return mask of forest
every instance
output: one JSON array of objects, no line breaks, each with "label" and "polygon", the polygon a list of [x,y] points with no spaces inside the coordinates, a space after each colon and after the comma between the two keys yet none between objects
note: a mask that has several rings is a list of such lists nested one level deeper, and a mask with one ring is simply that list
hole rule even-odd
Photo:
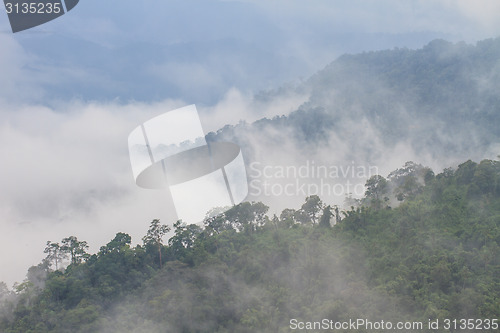
[{"label": "forest", "polygon": [[[500,38],[481,40],[474,45],[435,40],[416,50],[401,48],[344,55],[338,58],[303,82],[296,90],[309,95],[308,100],[291,113],[258,120],[250,124],[244,122],[234,125],[228,125],[207,136],[207,141],[225,140],[239,143],[246,159],[261,161],[273,152],[262,153],[263,147],[257,147],[255,142],[269,146],[268,151],[290,141],[305,157],[325,147],[329,152],[337,146],[345,147],[346,153],[341,147],[343,161],[360,160],[380,164],[392,156],[385,156],[379,161],[380,155],[401,144],[407,144],[406,150],[414,151],[414,156],[405,160],[419,160],[428,155],[435,160],[444,162],[442,168],[468,159],[481,160],[487,156],[496,156],[498,150],[500,114],[498,110],[500,99],[498,88],[500,84]],[[261,93],[255,95],[255,103],[271,100],[277,96],[287,96],[287,87]],[[314,159],[326,158],[322,154]],[[358,135],[364,131],[370,135]]]},{"label": "forest", "polygon": [[[317,196],[308,196],[300,208],[283,210],[279,216],[268,214],[268,207],[261,202],[244,202],[220,214],[209,214],[202,225],[187,225],[178,220],[171,228],[166,221],[153,220],[139,245],[133,246],[129,234],[120,232],[95,254],[88,253],[88,243],[73,236],[58,241],[47,241],[45,260],[29,269],[25,280],[10,291],[5,284],[0,285],[0,331],[7,333],[118,332],[291,332],[291,320],[306,322],[322,320],[346,321],[362,318],[375,321],[421,321],[455,319],[496,320],[500,319],[500,161],[484,159],[478,163],[470,160],[436,174],[430,168],[411,162],[385,176],[376,175],[367,180],[365,198],[359,199],[347,198],[346,207],[329,206]],[[495,331],[494,326],[484,327],[481,331]],[[439,326],[436,332],[451,331]]]}]

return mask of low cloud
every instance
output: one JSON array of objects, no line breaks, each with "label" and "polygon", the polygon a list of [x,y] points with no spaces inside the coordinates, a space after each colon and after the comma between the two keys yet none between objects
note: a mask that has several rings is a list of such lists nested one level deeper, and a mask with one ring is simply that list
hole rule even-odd
[{"label": "low cloud", "polygon": [[[128,104],[93,102],[59,102],[55,108],[33,104],[24,106],[4,103],[0,106],[0,146],[2,165],[0,176],[0,251],[5,254],[15,247],[17,256],[0,255],[0,265],[5,268],[0,272],[0,280],[12,284],[23,279],[28,267],[41,261],[46,240],[57,241],[72,234],[90,243],[90,252],[95,252],[119,231],[131,234],[134,243],[140,243],[152,219],[159,218],[165,223],[172,224],[176,220],[175,210],[169,192],[160,190],[146,190],[135,186],[128,154],[127,137],[136,126],[160,114],[189,104],[179,100],[167,100],[159,103],[146,103],[132,102]],[[260,105],[259,117],[288,112],[302,103],[303,97],[287,94],[265,102],[257,102],[248,96],[234,89],[217,105],[198,108],[203,122],[207,121],[205,131],[246,119],[252,119],[251,115],[256,105]]]},{"label": "low cloud", "polygon": [[237,124],[242,121],[247,123],[251,123],[255,121],[266,117],[271,118],[276,116],[287,115],[296,110],[309,99],[309,94],[296,85],[292,84],[280,90],[264,92],[260,94],[246,93],[234,88],[230,89],[219,102],[212,106],[203,106],[199,108],[200,116],[205,132],[216,131],[228,124]]},{"label": "low cloud", "polygon": [[111,239],[117,231],[130,232],[134,237],[134,241],[139,242],[151,219],[162,217],[168,224],[175,220],[167,193],[160,191],[145,191],[135,186],[128,157],[127,137],[130,131],[140,123],[154,116],[183,105],[178,101],[166,101],[156,104],[133,103],[129,105],[69,103],[54,109],[38,106],[29,106],[6,109],[2,107],[0,127],[0,150],[2,154],[2,171],[0,178],[1,249],[2,253],[9,253],[9,249],[17,247],[15,263],[10,256],[0,256],[1,266],[10,268],[2,270],[0,278],[10,284],[21,279],[28,266],[36,263],[43,255],[43,248],[47,240],[57,241],[70,235],[88,240],[94,251]]}]

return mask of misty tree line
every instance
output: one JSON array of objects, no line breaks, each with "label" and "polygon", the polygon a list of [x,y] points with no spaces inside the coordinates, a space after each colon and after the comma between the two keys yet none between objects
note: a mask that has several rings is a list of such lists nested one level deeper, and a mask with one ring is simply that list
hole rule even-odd
[{"label": "misty tree line", "polygon": [[[172,250],[171,256],[182,252],[181,248],[191,248],[200,234],[205,231],[209,235],[218,234],[226,230],[233,230],[245,232],[254,232],[272,221],[266,214],[269,207],[260,202],[245,202],[229,210],[225,213],[206,218],[204,222],[205,228],[195,224],[187,225],[180,220],[173,224],[175,233],[168,241],[168,248]],[[44,250],[47,255],[38,267],[47,271],[63,269],[64,261],[69,259],[69,265],[77,265],[92,259],[92,255],[87,252],[89,247],[87,241],[79,241],[77,237],[71,236],[63,239],[61,243],[48,241]],[[286,223],[315,224],[319,221],[320,225],[330,226],[331,207],[324,205],[319,196],[313,195],[306,198],[305,202],[299,210],[285,209],[280,216],[280,220]],[[168,260],[169,256],[164,254],[165,250],[163,239],[171,230],[170,226],[160,223],[160,219],[155,219],[151,222],[147,233],[143,238],[143,249],[156,249],[157,261],[160,270],[165,260]],[[109,254],[131,244],[131,236],[121,232],[116,234],[115,238],[105,246],[101,247],[97,256]],[[214,211],[220,211],[222,208],[215,208]],[[276,222],[277,217],[273,216],[273,221]],[[334,207],[336,211],[338,215],[338,207]]]},{"label": "misty tree line", "polygon": [[[327,227],[342,221],[342,216],[349,216],[347,211],[341,211],[338,206],[325,205],[318,195],[312,195],[307,197],[300,209],[284,209],[279,217],[275,216],[271,219],[266,215],[268,207],[261,203],[252,203],[246,202],[238,205],[238,209],[230,209],[224,214],[216,214],[212,217],[207,217],[204,222],[206,229],[209,233],[219,233],[223,230],[253,231],[271,222],[275,224],[279,221],[290,226],[297,224],[318,224]],[[424,185],[432,182],[435,177],[434,172],[429,168],[413,162],[409,161],[403,167],[392,172],[388,175],[387,179],[380,175],[375,175],[369,178],[365,184],[366,191],[364,199],[355,199],[348,195],[345,200],[345,205],[353,207],[369,206],[380,209],[384,206],[388,208],[395,199],[400,202],[413,197],[422,192]],[[74,235],[63,239],[61,243],[48,241],[44,253],[48,253],[44,263],[58,270],[60,264],[69,257],[71,264],[77,264],[89,259],[90,255],[86,251],[89,247],[87,241],[79,241]],[[461,182],[472,181],[474,185],[468,193],[490,192],[496,188],[493,181],[498,162],[485,160],[478,164],[470,160],[458,166],[457,175]],[[172,229],[168,226],[162,224],[156,219],[151,222],[150,227],[143,239],[144,247],[152,246],[157,247],[160,269],[163,262],[162,255],[163,237]],[[203,229],[196,225],[186,225],[178,220],[173,226],[176,234],[168,241],[169,246],[175,246],[181,243],[183,247],[190,247]],[[113,242],[100,249],[100,253],[108,253],[115,244],[129,244],[131,240],[128,234],[119,233]],[[454,172],[450,167],[437,177],[446,177]],[[213,212],[207,214],[212,215],[221,208],[215,208]]]},{"label": "misty tree line", "polygon": [[[327,205],[317,196],[308,196],[300,209],[284,209],[280,215],[267,216],[268,207],[261,202],[245,202],[222,213],[209,215],[202,226],[177,221],[173,226],[173,235],[164,243],[170,228],[157,220],[152,221],[141,245],[132,247],[130,235],[120,232],[96,254],[87,254],[88,244],[73,237],[64,238],[60,244],[47,242],[45,261],[28,271],[27,279],[11,292],[1,286],[0,330],[7,333],[24,332],[288,332],[288,319],[295,318],[306,321],[316,319],[346,320],[359,317],[391,320],[411,319],[426,321],[430,318],[497,318],[500,314],[500,219],[500,162],[485,159],[479,163],[468,161],[436,175],[429,168],[410,162],[386,177],[374,176],[366,181],[366,196],[361,199],[346,198],[347,209]],[[70,260],[64,269],[61,260]]]},{"label": "misty tree line", "polygon": [[[500,141],[498,126],[500,122],[500,96],[494,88],[500,85],[498,60],[500,56],[500,38],[483,40],[475,45],[455,44],[441,40],[436,40],[417,50],[405,49],[384,50],[352,55],[343,55],[307,80],[301,90],[311,92],[310,99],[291,114],[261,119],[249,124],[228,125],[207,136],[207,141],[225,141],[236,142],[250,161],[258,159],[255,152],[282,146],[282,142],[290,142],[299,156],[319,160],[323,156],[315,156],[314,152],[330,151],[329,143],[342,140],[348,153],[339,155],[339,160],[349,161],[351,155],[362,161],[376,161],[390,156],[378,156],[402,143],[417,156],[428,156],[437,161],[455,160],[455,156],[468,156],[472,158],[481,158],[494,148],[492,144]],[[366,126],[374,130],[372,135],[354,137],[352,133],[366,130]],[[258,146],[264,136],[269,147]]]},{"label": "misty tree line", "polygon": [[80,263],[84,260],[88,259],[89,255],[86,251],[89,247],[87,241],[78,241],[77,237],[73,236],[62,239],[62,246],[57,242],[46,241],[48,242],[44,251],[48,256],[44,259],[50,264],[54,263],[56,271],[58,268],[60,263],[69,256],[72,264],[76,264]]}]

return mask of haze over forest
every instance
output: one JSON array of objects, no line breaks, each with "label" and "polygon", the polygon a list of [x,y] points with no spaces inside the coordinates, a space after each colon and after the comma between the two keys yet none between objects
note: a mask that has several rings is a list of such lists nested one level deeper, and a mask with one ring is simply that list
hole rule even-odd
[{"label": "haze over forest", "polygon": [[[206,220],[202,226],[177,223],[168,242],[146,235],[141,246],[132,247],[130,234],[121,232],[95,254],[89,254],[87,242],[72,236],[46,246],[47,259],[29,270],[27,279],[12,293],[3,285],[3,329],[7,332],[102,332],[162,332],[167,329],[177,332],[223,332],[288,331],[288,318],[346,320],[359,317],[401,319],[424,322],[428,319],[455,317],[494,318],[500,314],[498,294],[499,261],[498,205],[500,165],[495,155],[499,148],[499,122],[500,38],[480,41],[475,45],[435,40],[418,50],[398,49],[342,56],[301,84],[259,94],[253,99],[254,106],[298,96],[307,100],[290,114],[227,126],[206,136],[208,141],[227,140],[241,144],[249,170],[249,178],[260,167],[316,165],[338,166],[373,165],[382,175],[348,176],[325,180],[329,182],[342,182],[348,178],[363,185],[363,195],[354,198],[348,192],[336,197],[308,192],[305,203],[302,195],[250,195],[249,202],[236,206],[224,214]],[[67,269],[54,269],[64,252],[72,255]],[[271,177],[268,181],[286,184],[292,177]],[[321,179],[311,176],[300,180],[314,183]],[[189,311],[192,319],[183,320]]]},{"label": "haze over forest", "polygon": [[[261,94],[256,97],[256,104],[287,94],[307,94],[308,98],[298,109],[288,115],[262,119],[250,124],[243,123],[235,126],[227,126],[209,138],[240,142],[249,166],[256,162],[248,172],[251,180],[257,176],[264,178],[264,168],[310,165],[309,169],[325,166],[345,169],[374,166],[382,176],[411,160],[440,170],[466,159],[496,158],[500,149],[500,115],[498,111],[500,78],[500,38],[480,41],[475,45],[435,40],[418,50],[398,49],[342,56],[298,86]],[[283,206],[296,206],[304,197],[298,190],[294,200],[286,195],[263,195],[265,191],[255,191],[255,199]],[[338,178],[309,176],[301,182],[327,182],[347,183],[341,173]],[[296,175],[292,174],[281,179],[266,179],[271,184],[292,182]],[[351,182],[363,184],[369,176],[367,170],[360,180],[348,172]],[[330,200],[341,206],[344,195],[357,194],[345,192]],[[264,179],[256,179],[255,184],[263,186]]]},{"label": "haze over forest", "polygon": [[[382,0],[375,2],[315,0],[228,0],[144,1],[142,7],[132,0],[83,1],[67,15],[26,32],[11,34],[6,15],[0,15],[0,264],[0,301],[0,330],[11,332],[156,332],[161,330],[223,332],[286,331],[289,315],[312,321],[315,313],[340,319],[366,314],[377,320],[384,317],[424,320],[452,316],[498,317],[499,240],[498,235],[498,156],[500,152],[500,19],[500,4],[497,0],[413,1]],[[250,188],[246,203],[213,220],[193,226],[179,224],[169,192],[139,189],[133,181],[126,138],[136,126],[164,112],[196,103],[208,141],[232,141],[242,146]],[[158,220],[173,229],[162,238],[163,246],[145,236],[152,220]],[[80,248],[81,252],[55,263],[53,248],[44,254],[48,240],[66,250]],[[191,308],[197,317],[187,323],[182,317]],[[331,227],[323,223],[332,212]]]},{"label": "haze over forest", "polygon": [[[27,281],[16,286],[16,294],[1,286],[0,328],[6,333],[49,332],[288,332],[299,323],[310,332],[325,330],[324,322],[342,323],[362,319],[365,323],[353,329],[357,332],[371,330],[366,322],[389,325],[385,331],[396,327],[397,323],[409,323],[404,332],[432,331],[449,331],[449,318],[472,318],[473,328],[488,332],[498,331],[500,249],[500,161],[485,160],[476,163],[469,160],[460,164],[457,170],[450,168],[439,174],[410,162],[387,177],[375,176],[367,180],[367,192],[359,207],[340,211],[324,204],[319,196],[308,196],[300,209],[284,209],[280,215],[266,216],[269,207],[261,203],[242,203],[219,215],[205,220],[203,226],[174,223],[174,234],[167,242],[162,240],[169,228],[158,220],[152,221],[141,245],[132,247],[130,235],[120,232],[94,255],[87,254],[88,244],[72,236],[57,242],[47,242],[45,261],[29,269]],[[390,207],[385,197],[396,196],[401,204],[396,208]],[[72,263],[64,269],[55,269],[66,256]],[[434,330],[429,329],[429,321],[442,323]]]}]

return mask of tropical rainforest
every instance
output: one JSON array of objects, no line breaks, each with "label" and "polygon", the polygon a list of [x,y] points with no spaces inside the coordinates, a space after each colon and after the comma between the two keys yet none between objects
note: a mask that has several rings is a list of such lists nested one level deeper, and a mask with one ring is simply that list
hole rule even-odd
[{"label": "tropical rainforest", "polygon": [[[386,177],[375,175],[366,181],[366,196],[345,209],[324,204],[319,196],[309,196],[299,209],[286,209],[279,215],[268,216],[268,206],[258,202],[245,202],[231,208],[224,213],[208,215],[202,225],[187,225],[178,220],[171,228],[158,220],[152,220],[140,245],[131,246],[131,237],[121,231],[95,254],[87,253],[87,243],[71,235],[60,242],[48,241],[43,262],[29,269],[26,280],[10,292],[4,284],[0,292],[2,302],[0,328],[4,333],[92,332],[291,332],[290,321],[309,322],[327,319],[340,322],[364,318],[375,321],[420,322],[469,319],[489,321],[490,326],[482,326],[483,331],[496,331],[491,324],[500,318],[500,161],[483,159],[479,163],[469,160],[454,168],[448,168],[438,174],[416,163],[409,162]],[[435,330],[424,327],[424,331],[449,331],[442,326]]]},{"label": "tropical rainforest", "polygon": [[[215,210],[199,225],[187,225],[180,221],[138,221],[146,226],[142,240],[134,240],[123,230],[95,253],[89,253],[87,242],[71,235],[61,240],[47,240],[42,262],[28,270],[25,280],[11,289],[0,283],[0,331],[6,333],[105,333],[130,332],[159,333],[294,332],[294,323],[315,323],[326,319],[336,322],[363,319],[379,322],[422,322],[424,327],[413,331],[497,331],[500,317],[500,161],[491,158],[498,154],[500,114],[500,37],[471,45],[435,40],[419,50],[399,49],[342,56],[296,88],[310,96],[303,105],[290,114],[226,127],[207,135],[207,142],[222,140],[239,143],[248,163],[265,159],[268,164],[289,162],[277,159],[292,151],[305,159],[319,159],[323,162],[367,161],[376,164],[389,163],[393,154],[411,151],[415,157],[434,161],[446,168],[428,168],[412,161],[385,175],[373,175],[366,180],[364,198],[347,197],[344,206],[330,204],[330,199],[313,194],[301,199],[301,207],[288,207],[275,215],[259,198],[252,198],[219,214]],[[281,91],[264,92],[255,97],[257,102],[288,93],[286,88]],[[363,332],[371,330],[362,327],[334,329],[339,332]],[[461,320],[473,320],[473,327],[461,327]],[[316,327],[300,329],[306,332],[325,331]],[[437,328],[428,328],[429,320],[441,323]]]},{"label": "tropical rainforest", "polygon": [[[308,98],[300,107],[289,114],[262,119],[250,124],[243,122],[233,126],[229,125],[207,136],[207,140],[226,140],[239,143],[247,159],[261,160],[274,154],[273,148],[282,149],[292,142],[302,155],[311,157],[311,152],[321,151],[320,156],[313,156],[315,160],[325,159],[325,154],[334,154],[348,162],[352,160],[367,161],[380,165],[393,157],[387,154],[400,144],[413,154],[408,160],[418,160],[421,164],[424,157],[441,161],[440,167],[447,167],[468,159],[480,160],[497,156],[500,139],[500,90],[500,38],[482,40],[473,45],[435,40],[420,49],[414,50],[404,48],[343,55],[293,89],[308,94]],[[284,87],[277,90],[262,92],[255,97],[256,103],[289,94],[289,88]],[[261,146],[269,146],[263,154]],[[400,164],[394,164],[388,170],[396,168]]]}]

